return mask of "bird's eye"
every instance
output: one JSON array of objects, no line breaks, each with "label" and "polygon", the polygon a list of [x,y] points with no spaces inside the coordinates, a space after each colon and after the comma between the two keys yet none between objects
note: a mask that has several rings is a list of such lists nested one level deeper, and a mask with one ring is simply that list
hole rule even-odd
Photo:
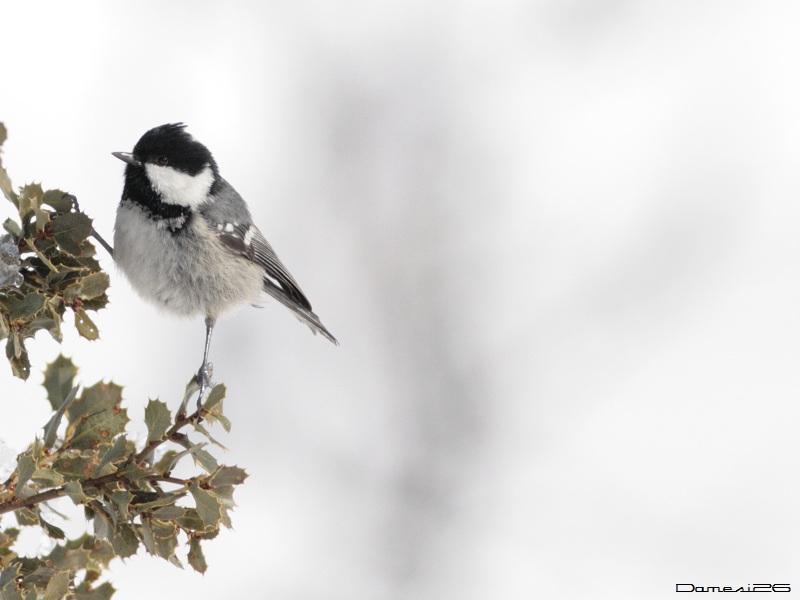
[{"label": "bird's eye", "polygon": [[161,166],[165,166],[168,165],[168,158],[164,156],[158,156],[156,160],[157,164]]}]

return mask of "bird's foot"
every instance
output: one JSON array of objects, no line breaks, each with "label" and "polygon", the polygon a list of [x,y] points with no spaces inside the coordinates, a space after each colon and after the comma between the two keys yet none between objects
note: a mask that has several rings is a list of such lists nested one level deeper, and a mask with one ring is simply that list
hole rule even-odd
[{"label": "bird's foot", "polygon": [[198,395],[197,404],[198,409],[201,407],[203,398],[205,393],[213,384],[212,380],[213,372],[213,365],[210,363],[204,363],[200,368],[197,374],[197,381],[200,387]]}]

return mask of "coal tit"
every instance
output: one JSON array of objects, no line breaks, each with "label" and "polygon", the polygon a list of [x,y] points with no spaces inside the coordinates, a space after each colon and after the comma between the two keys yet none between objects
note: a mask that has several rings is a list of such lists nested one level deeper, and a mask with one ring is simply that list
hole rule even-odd
[{"label": "coal tit", "polygon": [[116,263],[142,297],[171,312],[182,316],[203,315],[207,324],[203,363],[196,377],[200,386],[199,403],[210,384],[211,366],[208,361],[211,334],[218,315],[238,306],[255,303],[264,292],[288,308],[315,333],[319,332],[334,344],[338,343],[313,311],[307,298],[252,220],[248,207],[236,190],[220,176],[216,162],[208,149],[186,132],[184,123],[162,125],[147,131],[135,145],[132,153],[116,152],[112,154],[126,163],[124,187],[116,218],[113,255]]}]

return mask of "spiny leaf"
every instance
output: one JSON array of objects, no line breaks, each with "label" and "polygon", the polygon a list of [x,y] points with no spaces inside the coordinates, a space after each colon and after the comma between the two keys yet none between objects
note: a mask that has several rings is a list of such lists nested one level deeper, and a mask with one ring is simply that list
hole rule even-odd
[{"label": "spiny leaf", "polygon": [[57,487],[64,485],[65,481],[62,475],[54,471],[50,468],[43,468],[41,469],[36,469],[31,477],[31,481],[32,481],[41,486],[48,487]]},{"label": "spiny leaf", "polygon": [[172,506],[178,500],[186,494],[182,493],[176,493],[166,494],[149,501],[135,504],[134,505],[135,510],[140,513],[144,513],[158,507]]},{"label": "spiny leaf", "polygon": [[109,286],[109,278],[107,274],[103,272],[97,272],[84,276],[78,276],[76,272],[64,274],[59,285],[63,285],[65,281],[76,280],[64,288],[63,293],[65,302],[69,303],[73,303],[76,298],[85,301],[91,300],[99,297],[103,295]]},{"label": "spiny leaf", "polygon": [[119,490],[113,492],[109,498],[116,509],[119,516],[126,519],[130,518],[129,506],[133,498],[133,494],[126,490]]},{"label": "spiny leaf", "polygon": [[115,524],[113,520],[113,514],[106,511],[99,502],[94,501],[92,506],[94,511],[93,525],[94,533],[99,539],[110,540],[115,529]]},{"label": "spiny leaf", "polygon": [[34,459],[30,454],[26,452],[18,457],[17,469],[18,477],[18,482],[14,492],[14,495],[18,497],[22,496],[25,486],[33,474],[36,467]]},{"label": "spiny leaf", "polygon": [[39,518],[39,523],[40,525],[48,536],[54,539],[64,539],[65,535],[64,531],[48,522],[40,515]]},{"label": "spiny leaf", "polygon": [[185,414],[187,411],[187,406],[189,401],[194,394],[199,391],[199,384],[195,375],[186,385],[183,398],[178,410],[178,414]]},{"label": "spiny leaf", "polygon": [[129,420],[127,416],[127,409],[116,408],[101,411],[82,418],[68,427],[65,437],[65,447],[78,448],[82,449],[95,448],[103,444],[111,445],[114,436],[123,431]]},{"label": "spiny leaf", "polygon": [[118,461],[124,457],[131,454],[134,450],[134,444],[123,435],[116,438],[110,449],[104,454],[96,472],[92,476],[100,476],[102,471],[107,465],[111,465]]},{"label": "spiny leaf", "polygon": [[200,573],[205,573],[207,569],[207,565],[200,542],[197,538],[191,537],[189,541],[190,547],[188,555],[188,561],[190,566],[196,571]]},{"label": "spiny leaf", "polygon": [[141,527],[142,535],[142,539],[148,552],[162,557],[168,560],[174,556],[174,550],[178,543],[177,536],[177,528],[173,523],[167,522],[152,518],[143,518]]},{"label": "spiny leaf", "polygon": [[156,508],[156,509],[152,511],[152,516],[159,519],[171,521],[183,517],[187,509],[173,505]]},{"label": "spiny leaf", "polygon": [[80,397],[76,399],[67,412],[70,423],[74,422],[81,417],[119,406],[122,400],[122,388],[112,382],[107,383],[99,382],[84,389]]},{"label": "spiny leaf", "polygon": [[186,508],[184,515],[176,519],[177,524],[183,529],[197,533],[198,532],[210,532],[219,529],[216,525],[207,527],[203,522],[195,508]]},{"label": "spiny leaf", "polygon": [[152,529],[150,525],[150,519],[142,519],[141,525],[138,528],[140,532],[142,542],[147,552],[152,555],[156,555],[157,550],[156,549],[155,541]]},{"label": "spiny leaf", "polygon": [[203,442],[189,446],[186,450],[179,452],[172,450],[167,451],[165,454],[155,467],[158,472],[171,472],[176,466],[181,459],[185,456],[199,452],[203,447],[207,445],[207,442]]},{"label": "spiny leaf", "polygon": [[66,483],[65,488],[65,492],[76,505],[80,504],[86,501],[88,497],[84,492],[80,482],[75,480],[70,482]]},{"label": "spiny leaf", "polygon": [[9,332],[6,348],[6,355],[12,370],[13,375],[26,381],[29,376],[31,367],[28,354],[25,348],[23,339],[18,330],[14,330]]},{"label": "spiny leaf", "polygon": [[203,469],[212,474],[219,466],[218,462],[211,454],[199,447],[206,444],[192,444],[187,437],[175,440],[178,444],[190,450],[195,460],[195,463],[201,465]]},{"label": "spiny leaf", "polygon": [[8,549],[16,540],[20,532],[19,529],[9,527],[4,529],[0,533],[0,556],[4,553],[1,551]]},{"label": "spiny leaf", "polygon": [[208,482],[214,487],[225,486],[238,485],[244,482],[248,475],[245,470],[236,466],[222,466],[208,478]]},{"label": "spiny leaf", "polygon": [[68,213],[58,216],[51,221],[51,231],[54,238],[63,251],[74,256],[81,255],[81,242],[90,236],[92,229],[92,222],[89,217],[82,213]]},{"label": "spiny leaf", "polygon": [[81,336],[88,340],[93,341],[99,339],[99,331],[97,327],[82,308],[79,308],[74,310],[75,316],[75,326]]},{"label": "spiny leaf", "polygon": [[159,400],[151,399],[148,403],[145,409],[145,421],[148,431],[148,441],[153,441],[160,440],[166,432],[172,421],[170,412],[165,403]]},{"label": "spiny leaf", "polygon": [[36,231],[40,233],[44,231],[45,227],[50,221],[48,211],[41,208],[41,200],[43,195],[43,191],[40,184],[33,183],[23,186],[18,197],[20,217],[24,217],[23,222],[29,222],[29,213],[32,213],[35,218]]},{"label": "spiny leaf", "polygon": [[[164,473],[172,471],[175,465],[180,458],[178,451],[171,449],[166,451],[154,465],[154,470],[160,473]],[[188,454],[188,451],[184,451],[179,454],[183,455]]]},{"label": "spiny leaf", "polygon": [[51,448],[54,446],[56,440],[57,432],[64,414],[66,410],[70,407],[80,387],[75,385],[69,392],[50,420],[44,428],[44,437],[43,441],[44,447]]},{"label": "spiny leaf", "polygon": [[57,545],[50,554],[44,557],[47,563],[60,570],[71,570],[76,571],[84,569],[96,569],[106,567],[110,561],[115,556],[111,545],[107,542],[96,538],[87,533],[79,538],[68,540],[63,544]]},{"label": "spiny leaf", "polygon": [[64,401],[69,393],[73,388],[73,382],[77,372],[77,368],[70,359],[60,354],[53,362],[48,364],[44,372],[44,386],[47,392],[48,399],[53,410],[57,410],[63,405]]},{"label": "spiny leaf", "polygon": [[[226,388],[224,384],[218,384],[212,388],[206,401],[204,407],[208,413],[206,416],[207,421],[212,423],[218,421],[222,425],[226,432],[230,433],[231,423],[223,414],[223,402],[226,392]],[[214,443],[224,448],[225,447],[215,442]]]},{"label": "spiny leaf", "polygon": [[39,311],[44,306],[45,296],[35,292],[31,292],[20,298],[15,296],[8,296],[5,302],[9,309],[9,319],[13,321],[23,319],[32,315]]},{"label": "spiny leaf", "polygon": [[47,205],[60,212],[66,213],[71,211],[73,207],[73,196],[57,189],[54,189],[45,191],[42,197],[42,203]]},{"label": "spiny leaf", "polygon": [[137,553],[140,542],[133,527],[127,523],[120,523],[111,541],[115,554],[121,558],[127,558]]},{"label": "spiny leaf", "polygon": [[69,594],[70,574],[68,571],[62,571],[56,573],[48,582],[44,592],[43,600],[61,600]]},{"label": "spiny leaf", "polygon": [[39,524],[39,516],[40,512],[37,506],[34,508],[23,508],[15,511],[15,516],[17,521],[20,526],[34,526]]},{"label": "spiny leaf", "polygon": [[105,582],[96,588],[92,588],[91,584],[85,581],[75,588],[74,595],[74,600],[110,600],[116,590],[109,582]]},{"label": "spiny leaf", "polygon": [[104,272],[96,272],[83,277],[81,281],[82,289],[78,297],[84,300],[94,299],[104,293],[108,288],[110,283],[108,274]]},{"label": "spiny leaf", "polygon": [[220,522],[221,514],[221,507],[219,501],[207,491],[201,488],[196,480],[188,489],[194,498],[196,505],[196,509],[205,526],[214,525]]},{"label": "spiny leaf", "polygon": [[90,477],[99,464],[99,460],[96,449],[91,451],[72,453],[66,453],[58,457],[53,464],[53,469],[65,477],[67,481],[84,479]]}]

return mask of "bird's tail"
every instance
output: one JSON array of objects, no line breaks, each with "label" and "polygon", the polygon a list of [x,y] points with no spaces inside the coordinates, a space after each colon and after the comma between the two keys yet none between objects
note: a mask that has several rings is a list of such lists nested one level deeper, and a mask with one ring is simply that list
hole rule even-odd
[{"label": "bird's tail", "polygon": [[304,323],[311,329],[314,334],[319,333],[336,345],[338,345],[338,341],[327,329],[321,322],[318,316],[312,311],[300,305],[280,288],[274,285],[269,280],[265,280],[264,291],[272,297],[291,310],[300,321]]}]

